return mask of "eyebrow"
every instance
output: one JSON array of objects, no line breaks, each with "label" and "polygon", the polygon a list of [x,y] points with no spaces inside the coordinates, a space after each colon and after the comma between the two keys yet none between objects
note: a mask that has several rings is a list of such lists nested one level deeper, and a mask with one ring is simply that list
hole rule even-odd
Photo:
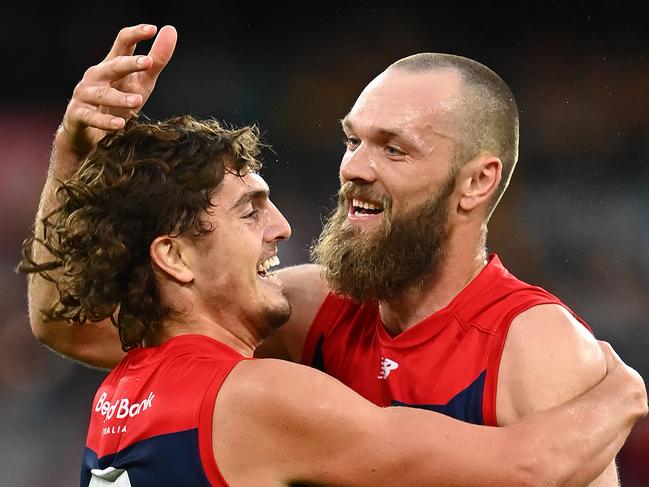
[{"label": "eyebrow", "polygon": [[248,191],[239,197],[230,209],[230,211],[234,210],[249,203],[254,200],[268,198],[269,194],[269,189],[253,189],[255,190]]},{"label": "eyebrow", "polygon": [[[387,139],[399,138],[404,140],[407,143],[417,146],[417,143],[412,139],[401,131],[397,129],[390,129],[378,127],[372,127],[372,130],[376,132],[378,136]],[[453,140],[457,140],[457,137],[434,128],[433,133],[437,136]],[[354,131],[354,126],[346,115],[341,121],[342,128]]]},{"label": "eyebrow", "polygon": [[[396,129],[390,129],[378,127],[373,127],[372,130],[380,137],[386,139],[390,139],[399,138],[403,139],[406,143],[415,144],[410,137],[406,136],[403,132]],[[354,132],[354,127],[352,123],[346,115],[341,121],[341,124],[344,129],[348,129]]]}]

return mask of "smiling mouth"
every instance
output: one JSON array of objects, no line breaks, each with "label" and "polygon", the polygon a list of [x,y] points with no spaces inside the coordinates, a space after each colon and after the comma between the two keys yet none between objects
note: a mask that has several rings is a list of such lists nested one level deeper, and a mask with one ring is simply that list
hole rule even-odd
[{"label": "smiling mouth", "polygon": [[350,215],[355,216],[376,215],[382,213],[384,210],[383,206],[379,204],[354,198],[353,197],[350,209]]},{"label": "smiling mouth", "polygon": [[280,264],[280,261],[276,254],[266,259],[257,265],[257,273],[261,278],[266,278],[270,276],[269,272],[271,268],[276,266]]}]

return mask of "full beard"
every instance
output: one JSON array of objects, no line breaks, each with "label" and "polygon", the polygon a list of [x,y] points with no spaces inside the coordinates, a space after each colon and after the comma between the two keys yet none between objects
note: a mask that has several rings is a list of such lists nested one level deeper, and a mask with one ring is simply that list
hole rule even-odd
[{"label": "full beard", "polygon": [[338,207],[326,224],[318,240],[311,250],[312,259],[324,267],[327,281],[332,290],[360,302],[369,301],[388,301],[397,299],[409,290],[419,288],[437,275],[443,261],[448,237],[447,219],[449,198],[454,190],[457,174],[452,171],[436,197],[416,206],[401,214],[392,216],[389,201],[385,208],[382,221],[378,228],[366,232],[347,222],[349,194],[353,193],[358,196],[365,191],[354,189],[354,183],[347,183],[341,188]]}]

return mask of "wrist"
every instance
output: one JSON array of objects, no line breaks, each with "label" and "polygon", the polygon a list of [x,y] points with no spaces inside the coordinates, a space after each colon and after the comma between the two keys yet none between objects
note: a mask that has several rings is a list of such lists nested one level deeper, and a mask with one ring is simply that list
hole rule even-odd
[{"label": "wrist", "polygon": [[62,122],[55,134],[50,161],[49,173],[51,177],[64,180],[72,176],[76,171],[83,160],[87,157],[87,153],[83,153],[74,147],[70,139],[70,133],[65,126],[65,122]]}]

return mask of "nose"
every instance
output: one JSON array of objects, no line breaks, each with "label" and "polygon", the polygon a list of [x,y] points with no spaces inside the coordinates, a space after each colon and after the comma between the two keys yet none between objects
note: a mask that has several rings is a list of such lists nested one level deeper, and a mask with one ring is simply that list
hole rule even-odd
[{"label": "nose", "polygon": [[269,242],[276,242],[290,238],[292,231],[289,223],[280,211],[273,203],[269,201],[269,214],[270,212],[268,224],[264,233],[264,239]]},{"label": "nose", "polygon": [[341,162],[340,171],[340,178],[342,182],[349,181],[372,183],[376,180],[375,165],[371,150],[362,143],[353,151],[349,150],[345,153]]}]

